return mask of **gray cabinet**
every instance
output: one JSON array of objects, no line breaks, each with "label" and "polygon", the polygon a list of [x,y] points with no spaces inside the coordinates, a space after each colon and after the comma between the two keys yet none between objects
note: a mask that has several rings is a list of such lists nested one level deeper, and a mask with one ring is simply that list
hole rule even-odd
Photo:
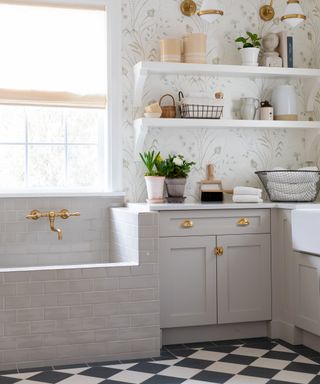
[{"label": "gray cabinet", "polygon": [[259,321],[271,320],[271,287],[270,210],[244,210],[218,211],[198,211],[160,212],[160,219],[160,321],[161,328],[169,328]]},{"label": "gray cabinet", "polygon": [[162,328],[168,328],[192,326],[212,324],[216,324],[217,320],[216,295],[216,257],[214,253],[217,238],[208,236],[201,236],[199,237],[191,236],[189,237],[176,237],[160,239],[160,322]]},{"label": "gray cabinet", "polygon": [[296,306],[296,326],[319,336],[320,336],[320,257],[299,253],[295,253],[296,259],[296,297],[297,301]]},{"label": "gray cabinet", "polygon": [[232,235],[230,236],[218,236],[217,241],[218,246],[223,248],[223,254],[217,258],[218,323],[223,324],[267,320],[271,320],[271,274],[270,235]]}]

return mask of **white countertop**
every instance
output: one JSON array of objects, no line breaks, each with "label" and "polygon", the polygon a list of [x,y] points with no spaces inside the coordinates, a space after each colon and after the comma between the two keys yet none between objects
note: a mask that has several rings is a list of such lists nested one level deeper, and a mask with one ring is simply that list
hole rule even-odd
[{"label": "white countertop", "polygon": [[130,209],[141,212],[160,211],[169,211],[192,210],[213,210],[246,209],[272,209],[270,208],[286,209],[309,208],[320,209],[320,203],[276,203],[272,202],[254,203],[234,203],[230,202],[214,203],[191,203],[187,202],[180,204],[158,204],[136,203],[129,203],[128,206]]}]

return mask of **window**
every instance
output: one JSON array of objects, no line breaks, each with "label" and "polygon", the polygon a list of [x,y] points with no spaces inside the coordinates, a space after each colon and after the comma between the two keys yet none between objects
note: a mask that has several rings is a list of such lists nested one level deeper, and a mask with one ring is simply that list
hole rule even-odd
[{"label": "window", "polygon": [[119,167],[119,154],[115,155],[114,150],[116,141],[120,136],[112,131],[119,122],[119,91],[111,92],[115,80],[119,81],[119,70],[114,67],[119,65],[119,48],[113,49],[115,45],[112,39],[117,33],[113,28],[115,24],[109,13],[119,17],[119,6],[115,6],[118,0],[90,1],[49,1],[45,2],[33,1],[14,1],[0,4],[0,36],[6,36],[0,42],[1,57],[0,68],[0,193],[13,192],[106,192],[119,189],[119,183],[111,169]]}]

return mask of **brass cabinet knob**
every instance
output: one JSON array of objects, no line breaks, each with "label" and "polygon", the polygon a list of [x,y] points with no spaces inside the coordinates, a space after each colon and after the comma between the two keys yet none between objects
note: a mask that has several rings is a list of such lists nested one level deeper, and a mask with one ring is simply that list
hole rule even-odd
[{"label": "brass cabinet knob", "polygon": [[181,225],[182,228],[187,229],[193,228],[194,224],[191,220],[185,220]]},{"label": "brass cabinet knob", "polygon": [[215,255],[218,256],[222,256],[224,253],[224,248],[222,247],[216,247],[214,251]]},{"label": "brass cabinet knob", "polygon": [[238,226],[248,226],[250,225],[250,221],[246,218],[241,218],[237,223]]}]

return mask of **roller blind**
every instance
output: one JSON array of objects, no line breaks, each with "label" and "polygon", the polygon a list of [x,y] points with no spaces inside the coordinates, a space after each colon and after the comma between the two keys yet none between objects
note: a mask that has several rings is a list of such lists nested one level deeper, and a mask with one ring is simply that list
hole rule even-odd
[{"label": "roller blind", "polygon": [[86,8],[37,5],[8,4],[0,2],[0,104],[46,105],[95,108],[105,108],[107,97],[106,93],[107,85],[107,24],[106,10],[99,7]]}]

